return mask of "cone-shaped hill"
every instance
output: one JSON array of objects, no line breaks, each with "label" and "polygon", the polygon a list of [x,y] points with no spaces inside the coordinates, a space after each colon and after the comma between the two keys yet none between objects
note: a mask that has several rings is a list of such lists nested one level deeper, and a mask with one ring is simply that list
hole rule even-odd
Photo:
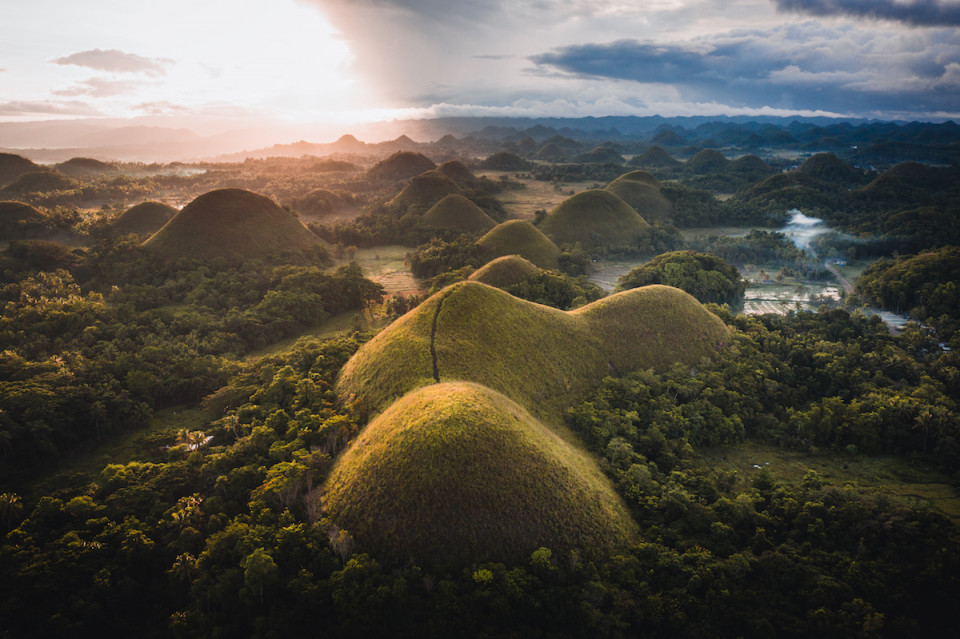
[{"label": "cone-shaped hill", "polygon": [[852,166],[832,153],[818,153],[805,160],[797,170],[802,173],[825,182],[838,182],[848,184],[855,184],[864,181],[864,172]]},{"label": "cone-shaped hill", "polygon": [[636,525],[594,461],[585,452],[573,447],[504,395],[478,384],[456,382],[433,385],[407,394],[370,423],[338,461],[324,487],[324,509],[333,522],[353,535],[360,550],[401,564],[411,559],[420,565],[457,569],[476,563],[492,561],[523,561],[542,545],[562,554],[575,549],[587,558],[605,558],[628,546],[636,536]]},{"label": "cone-shaped hill", "polygon": [[529,222],[524,220],[511,220],[506,222],[499,224],[478,240],[478,244],[494,257],[509,255],[518,255],[542,268],[557,269],[559,265],[558,261],[560,250],[555,243]]},{"label": "cone-shaped hill", "polygon": [[330,216],[351,209],[352,205],[336,193],[324,188],[318,188],[291,200],[290,205],[297,211],[304,215],[310,215],[318,217]]},{"label": "cone-shaped hill", "polygon": [[420,153],[408,151],[399,151],[373,166],[367,173],[367,177],[374,180],[386,180],[395,181],[408,179],[438,167],[434,162]]},{"label": "cone-shaped hill", "polygon": [[714,149],[704,149],[698,152],[685,163],[684,167],[685,171],[699,175],[711,173],[722,173],[727,171],[730,162],[721,152]]},{"label": "cone-shaped hill", "polygon": [[519,255],[507,255],[498,258],[488,263],[470,275],[469,280],[486,284],[498,288],[504,288],[527,281],[539,275],[542,270]]},{"label": "cone-shaped hill", "polygon": [[448,286],[390,325],[364,346],[345,364],[336,387],[344,400],[355,399],[364,411],[381,411],[398,398],[419,387],[445,381],[472,381],[498,390],[552,424],[560,424],[562,411],[607,376],[677,362],[693,364],[710,355],[730,337],[726,325],[687,293],[671,287],[650,286],[622,292],[569,312],[515,298],[504,291],[476,282],[467,281]]},{"label": "cone-shaped hill", "polygon": [[462,194],[462,190],[451,178],[437,170],[430,170],[412,178],[407,186],[389,202],[389,206],[398,209],[418,209],[422,211],[438,202],[449,194]]},{"label": "cone-shaped hill", "polygon": [[23,173],[13,182],[1,190],[11,193],[25,194],[74,189],[79,185],[77,181],[54,170],[43,169],[38,171]]},{"label": "cone-shaped hill", "polygon": [[181,258],[210,259],[221,257],[252,259],[264,258],[272,254],[282,252],[297,252],[326,244],[309,230],[292,214],[267,197],[246,190],[229,188],[211,191],[198,197],[186,206],[160,230],[144,243],[147,248],[165,258],[173,260]]},{"label": "cone-shaped hill", "polygon": [[0,185],[8,184],[14,182],[21,174],[37,171],[42,168],[30,160],[24,157],[15,154],[5,153],[0,153]]},{"label": "cone-shaped hill", "polygon": [[639,234],[649,227],[648,223],[640,216],[634,208],[612,192],[600,189],[591,189],[579,193],[558,204],[540,223],[539,228],[558,245],[579,243],[584,249],[622,247],[631,245]]},{"label": "cone-shaped hill", "polygon": [[567,154],[565,150],[556,143],[551,142],[546,144],[539,149],[534,156],[534,159],[545,162],[556,163],[565,161],[567,158]]},{"label": "cone-shaped hill", "polygon": [[638,170],[622,175],[607,186],[606,190],[612,192],[633,207],[644,220],[653,220],[668,221],[673,219],[673,205],[661,192],[662,185],[659,180],[649,173]]},{"label": "cone-shaped hill", "polygon": [[460,194],[452,194],[445,197],[431,207],[424,215],[422,219],[424,224],[440,228],[446,228],[468,232],[487,232],[498,224],[473,202]]},{"label": "cone-shaped hill", "polygon": [[58,164],[54,167],[60,172],[65,175],[73,177],[94,177],[118,173],[117,166],[91,158],[76,157]]},{"label": "cone-shaped hill", "polygon": [[164,203],[153,201],[148,201],[134,206],[120,214],[111,224],[113,231],[118,234],[151,234],[156,232],[178,213],[176,209]]},{"label": "cone-shaped hill", "polygon": [[0,201],[0,241],[27,239],[37,239],[46,236],[50,231],[50,220],[45,213],[28,204],[15,201]]},{"label": "cone-shaped hill", "polygon": [[661,146],[654,145],[641,154],[633,157],[628,163],[632,166],[655,168],[668,168],[672,169],[682,166],[682,162],[674,158],[665,150]]},{"label": "cone-shaped hill", "polygon": [[462,162],[458,160],[452,160],[442,163],[437,169],[455,182],[460,186],[465,188],[477,184],[479,181],[476,175]]}]

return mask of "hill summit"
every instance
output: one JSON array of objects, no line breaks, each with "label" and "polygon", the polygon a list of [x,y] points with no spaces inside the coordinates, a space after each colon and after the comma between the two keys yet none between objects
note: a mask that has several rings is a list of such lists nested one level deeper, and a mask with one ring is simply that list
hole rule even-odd
[{"label": "hill summit", "polygon": [[432,385],[407,394],[369,424],[338,461],[324,487],[324,509],[337,525],[351,532],[362,549],[395,561],[414,560],[417,564],[455,568],[486,561],[523,561],[542,545],[563,554],[575,549],[587,557],[605,557],[625,548],[636,535],[636,526],[609,482],[589,455],[563,440],[516,403],[492,389],[465,381]]},{"label": "hill summit", "polygon": [[579,244],[585,249],[623,247],[630,246],[649,225],[630,205],[611,191],[599,189],[591,189],[579,193],[558,204],[540,223],[539,229],[557,244]]},{"label": "hill summit", "polygon": [[296,217],[269,198],[246,190],[229,188],[211,191],[198,197],[187,205],[162,228],[144,243],[147,248],[165,258],[173,260],[181,258],[210,259],[221,257],[248,259],[261,259],[280,252],[297,252],[324,245],[323,241],[303,225]]}]

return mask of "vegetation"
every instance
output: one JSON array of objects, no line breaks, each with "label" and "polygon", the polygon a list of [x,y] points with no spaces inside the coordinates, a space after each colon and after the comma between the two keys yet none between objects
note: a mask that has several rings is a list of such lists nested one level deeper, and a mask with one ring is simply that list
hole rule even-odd
[{"label": "vegetation", "polygon": [[742,278],[736,268],[716,256],[688,250],[665,253],[623,275],[618,281],[617,291],[626,290],[654,284],[661,284],[678,288],[691,294],[703,303],[727,304],[735,308],[742,307],[746,283]]},{"label": "vegetation", "polygon": [[560,249],[540,230],[529,222],[522,220],[511,220],[496,226],[478,240],[476,244],[491,257],[498,257],[506,255],[518,255],[541,268],[556,269],[559,265],[558,259],[560,254]]},{"label": "vegetation", "polygon": [[566,555],[575,550],[583,558],[597,559],[625,550],[636,527],[593,459],[546,428],[521,407],[497,392],[473,383],[450,382],[419,389],[398,400],[366,427],[337,463],[323,489],[325,511],[339,528],[349,530],[359,548],[370,552],[386,565],[411,560],[422,566],[455,569],[478,562],[522,561],[543,545]]},{"label": "vegetation", "polygon": [[151,235],[160,229],[177,214],[178,210],[161,202],[147,201],[139,204],[128,209],[111,222],[111,227],[113,232],[121,235],[133,233],[134,234]]},{"label": "vegetation", "polygon": [[639,215],[645,220],[650,221],[672,222],[673,207],[670,202],[661,192],[662,184],[650,174],[644,171],[633,171],[619,177],[604,188],[619,197],[636,210]]},{"label": "vegetation", "polygon": [[432,226],[440,228],[447,228],[462,232],[477,232],[484,233],[496,226],[496,222],[479,207],[471,201],[459,194],[451,194],[444,197],[429,208],[423,217],[423,223]]},{"label": "vegetation", "polygon": [[408,151],[400,151],[373,166],[367,173],[367,177],[372,180],[395,181],[405,180],[437,168],[434,162],[422,154]]},{"label": "vegetation", "polygon": [[537,417],[555,424],[564,403],[583,394],[605,376],[678,361],[693,364],[710,355],[728,338],[725,325],[687,294],[671,287],[655,286],[624,292],[567,312],[519,300],[500,290],[474,282],[461,282],[439,292],[376,336],[346,365],[336,387],[341,396],[364,413],[380,411],[401,396],[418,387],[442,381],[473,381],[503,393],[530,410]]},{"label": "vegetation", "polygon": [[649,228],[649,224],[629,205],[612,192],[598,189],[591,189],[577,194],[564,201],[541,220],[539,229],[559,245],[578,245],[587,251],[610,248],[624,248],[636,245],[638,238]]},{"label": "vegetation", "polygon": [[263,258],[275,253],[317,250],[322,254],[325,250],[323,241],[300,223],[295,216],[264,196],[239,189],[219,189],[200,196],[189,204],[144,244],[148,250],[168,260],[229,258],[246,259]]},{"label": "vegetation", "polygon": [[541,273],[541,269],[519,255],[505,255],[492,260],[474,272],[468,279],[502,289],[532,279]]}]

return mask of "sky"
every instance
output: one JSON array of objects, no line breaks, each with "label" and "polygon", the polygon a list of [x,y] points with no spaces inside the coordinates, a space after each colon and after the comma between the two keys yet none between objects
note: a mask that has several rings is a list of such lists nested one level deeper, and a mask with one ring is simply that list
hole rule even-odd
[{"label": "sky", "polygon": [[643,3],[618,0],[263,0],[29,0],[1,0],[5,27],[0,46],[0,122],[67,118],[144,118],[188,122],[349,122],[448,116],[758,115],[826,115],[888,119],[952,119],[960,116],[960,0],[651,0]]}]

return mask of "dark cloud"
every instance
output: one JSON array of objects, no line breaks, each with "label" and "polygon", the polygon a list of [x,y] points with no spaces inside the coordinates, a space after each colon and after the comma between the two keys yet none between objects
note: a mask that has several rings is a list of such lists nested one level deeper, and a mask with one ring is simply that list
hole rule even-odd
[{"label": "dark cloud", "polygon": [[816,110],[860,114],[882,111],[956,111],[960,102],[960,36],[955,29],[929,30],[904,42],[899,33],[861,31],[810,24],[788,25],[764,32],[742,32],[711,36],[683,43],[663,44],[625,40],[604,44],[588,44],[562,47],[530,58],[539,71],[551,70],[586,78],[626,80],[647,84],[661,84],[676,87],[687,101],[719,101],[734,106]]},{"label": "dark cloud", "polygon": [[144,82],[128,80],[111,80],[100,78],[91,78],[80,82],[66,89],[53,91],[53,94],[66,97],[87,96],[98,98],[111,97],[134,92],[143,86]]},{"label": "dark cloud", "polygon": [[143,73],[149,76],[156,77],[167,74],[163,65],[173,63],[169,59],[153,59],[113,49],[109,50],[93,49],[76,53],[51,60],[52,63],[63,65],[73,65],[102,71],[128,73]]},{"label": "dark cloud", "polygon": [[78,116],[96,116],[104,114],[83,101],[45,101],[8,101],[0,102],[0,115],[7,116],[63,115]]},{"label": "dark cloud", "polygon": [[885,0],[772,0],[779,10],[800,13],[822,17],[841,16],[895,21],[916,26],[960,26],[960,3],[940,0],[917,0],[907,1]]}]

